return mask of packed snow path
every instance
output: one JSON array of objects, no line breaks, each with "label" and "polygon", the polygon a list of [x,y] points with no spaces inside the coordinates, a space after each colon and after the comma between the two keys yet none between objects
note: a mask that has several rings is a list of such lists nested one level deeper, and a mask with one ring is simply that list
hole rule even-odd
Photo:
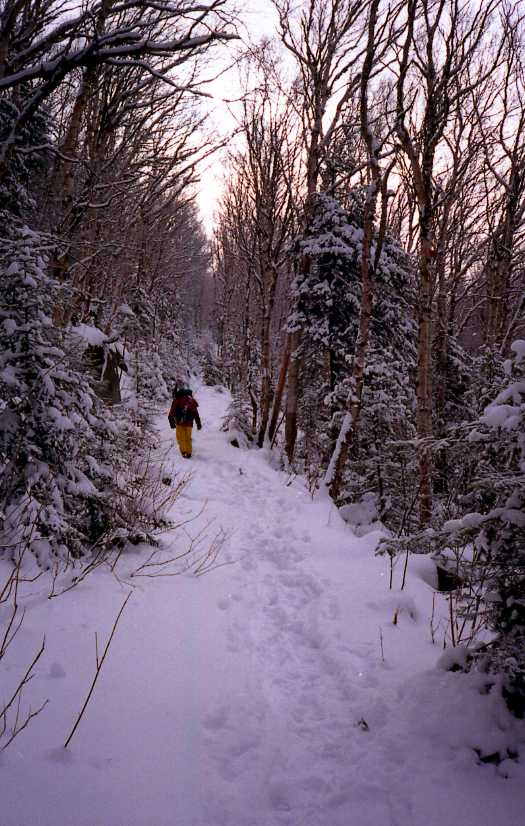
[{"label": "packed snow path", "polygon": [[413,569],[408,592],[388,591],[388,563],[373,556],[378,532],[359,538],[340,520],[327,498],[312,500],[302,483],[270,467],[267,452],[234,449],[219,428],[228,399],[224,392],[197,387],[204,429],[194,435],[194,456],[190,463],[180,457],[165,417],[159,420],[163,450],[173,473],[191,472],[192,478],[173,507],[172,517],[179,522],[195,518],[165,538],[168,553],[181,552],[189,538],[202,532],[203,547],[222,529],[227,535],[217,563],[228,563],[202,577],[182,576],[138,580],[84,719],[67,752],[62,747],[94,674],[93,632],[105,637],[129,587],[100,571],[68,594],[50,602],[35,584],[21,634],[28,653],[46,628],[46,660],[32,689],[36,702],[44,690],[51,703],[5,755],[0,766],[1,826],[449,826],[522,826],[525,799],[523,766],[509,759],[504,766],[477,765],[473,746],[489,753],[514,735],[502,705],[482,695],[460,675],[434,669],[440,650],[430,642],[431,590]]}]

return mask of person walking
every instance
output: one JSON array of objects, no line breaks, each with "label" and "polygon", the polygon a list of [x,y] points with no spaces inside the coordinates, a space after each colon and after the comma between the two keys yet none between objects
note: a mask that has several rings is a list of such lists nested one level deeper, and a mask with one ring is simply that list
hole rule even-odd
[{"label": "person walking", "polygon": [[199,431],[202,425],[198,411],[198,403],[193,397],[191,389],[176,386],[173,393],[173,401],[168,416],[169,422],[172,429],[176,428],[176,438],[181,453],[183,457],[189,459],[192,455],[192,429],[194,421]]}]

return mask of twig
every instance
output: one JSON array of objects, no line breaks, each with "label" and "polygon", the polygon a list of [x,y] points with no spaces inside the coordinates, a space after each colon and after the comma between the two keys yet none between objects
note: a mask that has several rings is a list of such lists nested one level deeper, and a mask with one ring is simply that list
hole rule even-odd
[{"label": "twig", "polygon": [[[52,599],[61,595],[71,590],[79,584],[91,573],[97,568],[103,565],[106,561],[106,549],[101,547],[94,558],[87,562],[78,575],[73,577],[69,585],[59,591],[55,590],[56,581],[60,572],[57,564],[53,578],[51,591],[48,595],[48,599]],[[102,543],[108,534],[106,532],[100,536],[98,540],[91,546],[88,553],[91,553],[96,547]]]},{"label": "twig", "polygon": [[213,570],[214,568],[219,567],[216,563],[217,558],[227,538],[226,532],[221,528],[212,541],[210,546],[203,556],[199,559],[193,569],[194,576],[200,576]]},{"label": "twig", "polygon": [[456,647],[457,644],[456,639],[456,633],[455,620],[453,602],[453,597],[452,592],[449,596],[449,616],[450,620],[451,642],[453,647]]},{"label": "twig", "polygon": [[409,550],[407,549],[406,551],[402,579],[401,590],[405,590],[404,589],[406,582],[407,573],[409,556]]},{"label": "twig", "polygon": [[99,662],[97,654],[97,666],[95,675],[85,701],[73,727],[63,747],[67,748],[79,724],[86,709],[93,692],[107,654],[121,616],[131,595],[134,592],[130,591],[123,603],[118,613],[112,628],[109,638]]},{"label": "twig", "polygon": [[432,611],[430,621],[430,626],[431,638],[432,644],[435,644],[435,629],[434,625],[435,611],[435,592],[433,592],[432,597]]},{"label": "twig", "polygon": [[33,718],[37,716],[45,707],[50,700],[46,699],[39,708],[34,711],[30,710],[26,718],[22,724],[18,727],[18,712],[17,715],[17,722],[9,738],[0,750],[2,753],[13,741],[27,726]]},{"label": "twig", "polygon": [[389,575],[389,590],[393,590],[393,586],[394,564],[394,554],[390,552],[389,553],[390,568]]},{"label": "twig", "polygon": [[34,669],[45,648],[45,636],[40,648],[34,657],[11,697],[4,705],[0,712],[0,717],[3,721],[2,727],[0,733],[0,738],[6,733],[8,713],[16,701],[16,709],[15,720],[11,731],[11,735],[1,748],[2,753],[27,726],[32,719],[39,714],[48,703],[47,698],[44,702],[35,712],[30,710],[23,723],[19,725],[21,699],[22,693],[24,688],[32,678]]},{"label": "twig", "polygon": [[4,717],[24,687],[31,678],[33,669],[43,653],[45,648],[45,636],[44,638],[41,647],[33,659],[30,665],[23,676],[10,700],[5,704],[1,713]]},{"label": "twig", "polygon": [[285,417],[285,413],[284,411],[275,431],[272,440],[271,439],[270,449],[273,449],[280,429]]}]

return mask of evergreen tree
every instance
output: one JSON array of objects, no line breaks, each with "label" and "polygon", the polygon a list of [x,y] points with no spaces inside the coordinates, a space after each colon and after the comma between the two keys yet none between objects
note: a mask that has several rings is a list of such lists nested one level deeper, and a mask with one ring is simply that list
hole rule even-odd
[{"label": "evergreen tree", "polygon": [[344,491],[347,501],[367,500],[369,514],[393,530],[407,530],[412,517],[411,506],[417,486],[417,469],[414,450],[410,442],[416,435],[414,418],[415,400],[411,371],[414,365],[413,355],[408,349],[402,354],[393,346],[385,345],[381,346],[373,345],[368,355],[364,386],[362,411],[358,436],[351,455],[351,460],[345,474]]},{"label": "evergreen tree", "polygon": [[224,384],[224,368],[219,358],[216,353],[212,342],[207,342],[201,353],[201,358],[202,376],[204,384],[208,386],[217,386]]},{"label": "evergreen tree", "polygon": [[[360,271],[363,211],[363,192],[354,190],[345,209],[333,197],[323,194],[317,196],[308,233],[296,242],[295,253],[310,257],[309,272],[304,276],[299,276],[294,285],[297,310],[290,320],[290,327],[299,326],[303,332],[303,403],[300,421],[303,437],[299,442],[296,456],[303,457],[309,478],[321,475],[339,431],[350,389],[350,371],[358,330],[361,289]],[[366,377],[360,435],[353,451],[352,464],[345,481],[345,500],[351,500],[372,489],[378,497],[377,509],[382,518],[394,511],[392,495],[387,493],[386,486],[396,487],[407,463],[403,462],[399,474],[378,476],[377,470],[385,460],[385,452],[393,440],[412,438],[414,433],[412,420],[413,398],[410,382],[415,362],[415,329],[413,319],[414,287],[410,260],[394,237],[386,234],[376,274],[376,294],[370,332],[370,354]]]},{"label": "evergreen tree", "polygon": [[100,539],[109,527],[110,491],[109,451],[114,429],[97,403],[92,390],[84,378],[70,366],[64,347],[64,333],[53,324],[52,313],[59,299],[59,287],[46,273],[46,243],[39,234],[6,219],[11,231],[0,254],[0,275],[3,295],[0,312],[0,466],[3,483],[0,504],[2,544],[11,548],[14,556],[18,548],[29,547],[41,565],[48,568],[53,558],[67,559],[78,556]]},{"label": "evergreen tree", "polygon": [[510,708],[521,717],[525,712],[525,341],[519,340],[512,345],[512,358],[505,363],[505,377],[502,388],[492,403],[487,406],[476,428],[470,432],[467,442],[481,446],[481,453],[478,471],[469,495],[464,500],[474,512],[444,526],[454,542],[473,543],[475,561],[470,576],[482,581],[488,624],[497,636],[476,659],[490,669],[503,675],[503,691]]}]

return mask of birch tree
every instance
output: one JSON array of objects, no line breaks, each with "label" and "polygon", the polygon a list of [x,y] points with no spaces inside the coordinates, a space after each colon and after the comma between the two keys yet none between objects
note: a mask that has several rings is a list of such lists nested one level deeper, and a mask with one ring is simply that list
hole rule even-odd
[{"label": "birch tree", "polygon": [[[431,0],[408,0],[406,8],[407,26],[396,69],[396,112],[395,127],[400,149],[408,161],[417,209],[419,290],[418,323],[417,418],[419,447],[420,497],[420,519],[422,527],[429,523],[432,510],[432,474],[429,442],[433,434],[432,409],[432,380],[433,298],[436,280],[436,212],[441,203],[441,193],[436,184],[435,174],[440,145],[455,106],[461,105],[484,81],[498,65],[503,51],[503,39],[495,50],[490,48],[491,28],[500,0],[490,0],[481,7],[458,0],[435,2]],[[475,73],[465,71],[473,62],[476,66]]]}]

